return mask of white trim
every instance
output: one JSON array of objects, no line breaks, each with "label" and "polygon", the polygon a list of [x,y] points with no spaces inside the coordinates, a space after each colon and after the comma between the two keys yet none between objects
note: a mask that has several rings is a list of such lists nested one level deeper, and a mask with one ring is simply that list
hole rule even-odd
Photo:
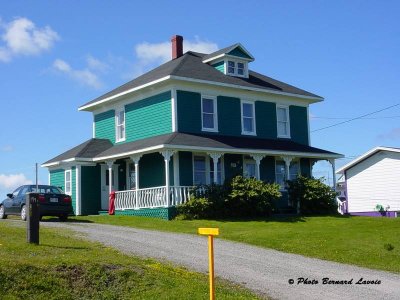
[{"label": "white trim", "polygon": [[76,215],[81,215],[81,187],[80,183],[81,173],[81,167],[82,166],[78,165],[76,167],[76,197],[75,201],[76,205]]},{"label": "white trim", "polygon": [[[218,132],[218,117],[217,102],[217,98],[216,96],[204,95],[202,93],[201,98],[201,119],[202,131],[213,132]],[[213,102],[213,114],[214,128],[205,128],[203,122],[203,100],[205,99],[212,100]]]},{"label": "white trim", "polygon": [[82,106],[78,108],[78,111],[86,110],[91,107],[99,105],[119,97],[133,92],[144,88],[170,79],[172,77],[169,75],[139,86],[128,90],[117,94],[98,101]]},{"label": "white trim", "polygon": [[377,146],[379,147],[376,147],[363,154],[354,160],[343,166],[336,171],[336,174],[342,173],[347,170],[354,166],[360,162],[366,159],[371,156],[380,151],[385,151],[397,153],[400,153],[400,148],[396,148]]},{"label": "white trim", "polygon": [[95,120],[95,116],[93,113],[92,118],[93,116],[92,127],[92,138],[95,138],[96,136],[96,128],[95,130],[96,124]]},{"label": "white trim", "polygon": [[248,87],[239,85],[223,83],[205,80],[195,79],[191,78],[172,75],[171,74],[170,78],[176,80],[191,82],[198,83],[207,84],[217,86],[227,87],[237,89],[260,92],[268,94],[275,94],[279,95],[290,96],[303,99],[312,100],[311,103],[320,102],[324,100],[324,98],[319,97],[307,96],[298,94],[282,92],[275,91],[258,88]]},{"label": "white trim", "polygon": [[[126,119],[125,108],[124,106],[115,109],[115,119],[114,117],[115,125],[115,141],[116,143],[123,142],[126,140]],[[119,132],[119,127],[122,126],[123,126],[123,136],[121,139]],[[119,119],[120,119],[119,115],[123,112],[123,123],[121,124],[119,124]]]},{"label": "white trim", "polygon": [[[64,170],[64,190],[65,194],[70,195],[71,197],[72,193],[72,168],[69,168]],[[69,191],[67,191],[67,173],[69,173],[69,182],[70,184]]]},{"label": "white trim", "polygon": [[171,102],[172,120],[172,132],[177,132],[178,130],[178,125],[177,106],[177,98],[176,89],[174,88],[172,89],[171,90]]},{"label": "white trim", "polygon": [[[291,138],[290,123],[290,119],[289,106],[285,105],[279,105],[281,104],[277,105],[276,104],[276,109],[277,127],[277,137],[280,138],[286,138],[290,139]],[[279,124],[278,115],[278,109],[285,109],[287,122],[287,134],[285,135],[280,135],[279,133],[278,122]]]},{"label": "white trim", "polygon": [[[256,124],[255,105],[255,101],[241,100],[240,107],[241,105],[241,134],[244,135],[252,135],[256,136],[257,135]],[[252,132],[244,130],[244,126],[243,117],[244,119],[243,112],[243,104],[251,104],[252,106],[253,119],[252,123],[253,127],[254,130]]]}]

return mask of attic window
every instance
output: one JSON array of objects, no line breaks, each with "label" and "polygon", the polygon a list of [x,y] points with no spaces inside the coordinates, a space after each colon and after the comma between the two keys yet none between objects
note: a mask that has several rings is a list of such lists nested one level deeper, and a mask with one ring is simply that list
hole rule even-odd
[{"label": "attic window", "polygon": [[247,64],[245,62],[241,61],[228,60],[227,63],[227,74],[241,77],[247,77],[247,72],[246,68]]}]

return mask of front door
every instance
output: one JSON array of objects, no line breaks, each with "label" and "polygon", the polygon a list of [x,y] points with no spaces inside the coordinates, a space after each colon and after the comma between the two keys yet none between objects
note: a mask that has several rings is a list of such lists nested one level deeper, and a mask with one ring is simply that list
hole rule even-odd
[{"label": "front door", "polygon": [[[110,184],[109,175],[109,170],[107,165],[101,165],[101,210],[108,210],[109,206],[109,188]],[[113,192],[118,190],[118,175],[117,177],[118,166],[114,165],[113,167],[112,176],[112,181],[111,183]]]}]

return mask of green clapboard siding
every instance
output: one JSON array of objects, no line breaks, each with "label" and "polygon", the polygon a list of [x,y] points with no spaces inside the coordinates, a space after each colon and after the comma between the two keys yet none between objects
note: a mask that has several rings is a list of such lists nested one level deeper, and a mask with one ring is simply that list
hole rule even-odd
[{"label": "green clapboard siding", "polygon": [[219,62],[215,64],[212,65],[214,68],[223,73],[224,73],[224,66],[225,62],[224,61],[220,61],[222,62]]},{"label": "green clapboard siding", "polygon": [[270,183],[274,183],[275,181],[275,161],[274,157],[266,156],[260,163],[260,179],[265,182]]},{"label": "green clapboard siding", "polygon": [[247,58],[251,59],[252,58],[248,55],[238,47],[234,49],[229,52],[228,54],[231,55],[243,58]]},{"label": "green clapboard siding", "polygon": [[306,158],[301,158],[300,163],[300,167],[301,175],[307,177],[311,178],[311,170],[310,159]]},{"label": "green clapboard siding", "polygon": [[84,215],[97,214],[101,207],[101,169],[100,165],[91,167],[87,166],[81,166],[81,213]]},{"label": "green clapboard siding", "polygon": [[63,169],[59,169],[57,170],[51,170],[50,173],[50,185],[57,186],[55,187],[60,187],[64,192],[65,188],[65,172]]},{"label": "green clapboard siding", "polygon": [[238,154],[225,154],[224,157],[224,161],[225,181],[229,181],[234,177],[239,175],[243,176],[243,156]]},{"label": "green clapboard siding", "polygon": [[257,137],[264,138],[273,139],[277,139],[277,126],[276,107],[276,103],[257,101],[255,103],[256,125],[256,129]]},{"label": "green clapboard siding", "polygon": [[183,152],[179,152],[179,169],[180,185],[183,186],[193,186],[193,167],[192,154],[191,152],[181,151]]},{"label": "green clapboard siding", "polygon": [[72,176],[71,180],[72,196],[71,194],[72,202],[72,203],[74,214],[76,214],[76,167],[74,166],[72,167],[71,168],[71,176]]},{"label": "green clapboard siding", "polygon": [[177,90],[177,101],[178,123],[178,129],[180,132],[195,133],[201,133],[201,94],[192,92]]},{"label": "green clapboard siding", "polygon": [[219,134],[224,135],[241,136],[241,115],[240,100],[239,98],[235,98],[222,96],[218,96],[217,98],[218,104],[217,102],[218,118],[218,124]]},{"label": "green clapboard siding", "polygon": [[126,128],[126,142],[128,142],[168,133],[172,132],[172,123],[171,100],[171,92],[169,91],[130,104],[125,106]]},{"label": "green clapboard siding", "polygon": [[97,138],[101,138],[108,139],[113,143],[115,143],[115,111],[113,110],[109,110],[109,111],[95,115],[94,117],[95,125],[95,137]]},{"label": "green clapboard siding", "polygon": [[142,157],[139,162],[139,187],[141,188],[156,187],[165,185],[165,169],[164,160],[163,156],[159,153],[150,153],[152,154],[147,154]]},{"label": "green clapboard siding", "polygon": [[289,108],[290,118],[290,122],[291,140],[298,143],[308,145],[309,141],[308,140],[308,132],[307,113],[307,109],[306,107],[294,106],[290,106]]}]

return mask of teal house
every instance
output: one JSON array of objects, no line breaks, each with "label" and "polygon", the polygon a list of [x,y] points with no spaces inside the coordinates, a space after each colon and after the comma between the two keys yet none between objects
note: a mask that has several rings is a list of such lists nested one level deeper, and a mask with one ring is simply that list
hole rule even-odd
[{"label": "teal house", "polygon": [[[300,174],[310,177],[313,163],[319,160],[327,160],[331,162],[342,155],[310,146],[309,108],[311,104],[323,101],[322,97],[276,80],[251,70],[250,67],[255,58],[239,43],[209,54],[190,52],[183,53],[183,38],[175,35],[172,39],[172,59],[160,66],[113,90],[79,107],[80,111],[90,112],[93,116],[93,137],[85,142],[42,164],[49,172],[50,184],[63,187],[64,191],[72,196],[75,215],[97,214],[108,209],[110,191],[116,191],[115,207],[116,214],[145,215],[167,218],[175,206],[188,200],[193,186],[213,183],[221,183],[237,175],[252,176],[267,182],[275,182],[281,185],[282,191],[285,195],[285,180],[294,178]],[[277,205],[282,208],[290,208],[292,203],[285,197]]]}]

